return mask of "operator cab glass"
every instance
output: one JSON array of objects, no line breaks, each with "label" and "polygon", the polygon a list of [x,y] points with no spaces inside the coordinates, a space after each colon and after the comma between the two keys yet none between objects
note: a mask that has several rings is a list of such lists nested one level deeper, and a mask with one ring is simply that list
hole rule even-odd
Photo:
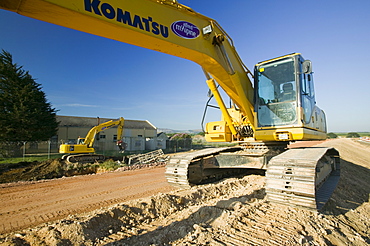
[{"label": "operator cab glass", "polygon": [[269,62],[256,67],[255,74],[256,104],[256,108],[258,120],[258,127],[265,127],[293,125],[297,124],[297,104],[298,100],[297,95],[297,89],[299,84],[296,80],[296,69],[294,57],[289,57],[284,59]]},{"label": "operator cab glass", "polygon": [[78,138],[77,143],[78,144],[84,144],[85,138]]}]

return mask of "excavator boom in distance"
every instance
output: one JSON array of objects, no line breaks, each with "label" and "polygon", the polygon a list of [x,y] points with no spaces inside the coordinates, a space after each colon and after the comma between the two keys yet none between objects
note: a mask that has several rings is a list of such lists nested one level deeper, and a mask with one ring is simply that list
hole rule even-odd
[{"label": "excavator boom in distance", "polygon": [[83,162],[93,162],[105,159],[104,155],[95,154],[95,150],[93,147],[96,135],[100,132],[115,126],[117,126],[117,146],[122,142],[122,135],[124,123],[124,117],[117,120],[111,120],[100,124],[90,129],[85,138],[77,138],[77,144],[61,144],[59,148],[59,153],[67,154],[61,158],[70,163]]},{"label": "excavator boom in distance", "polygon": [[[0,0],[0,8],[51,23],[130,44],[169,54],[192,61],[200,65],[204,72],[207,84],[220,109],[222,116],[220,121],[207,123],[205,131],[207,141],[215,142],[238,142],[239,146],[208,149],[172,156],[166,167],[166,176],[168,181],[177,187],[186,188],[220,178],[247,168],[266,170],[266,194],[269,201],[316,210],[321,209],[335,188],[339,178],[339,153],[333,148],[320,148],[286,149],[289,142],[299,140],[320,140],[326,138],[326,122],[324,112],[316,104],[313,84],[312,63],[304,59],[301,54],[295,53],[257,63],[254,69],[254,75],[244,64],[236,51],[233,40],[217,22],[174,0]],[[224,91],[231,101],[231,106],[227,107],[219,90]]]}]

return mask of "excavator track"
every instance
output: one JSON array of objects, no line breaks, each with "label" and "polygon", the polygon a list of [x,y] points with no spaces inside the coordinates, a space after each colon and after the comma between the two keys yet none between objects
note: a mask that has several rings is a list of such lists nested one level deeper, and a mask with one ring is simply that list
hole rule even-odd
[{"label": "excavator track", "polygon": [[[220,152],[225,151],[232,148],[226,147],[218,148],[205,149],[188,153],[179,154],[172,156],[168,162],[167,162],[165,175],[169,183],[175,187],[183,189],[187,189],[197,184],[190,181],[189,175],[190,169],[189,171],[189,166],[193,163],[202,158],[204,158],[219,154]],[[199,181],[207,177],[203,176],[201,170],[193,170],[198,171]]]},{"label": "excavator track", "polygon": [[[237,173],[241,170],[259,169],[266,170],[266,192],[267,200],[271,202],[313,210],[318,210],[322,209],[335,189],[339,180],[340,174],[340,162],[339,153],[333,148],[318,147],[290,149],[280,153],[279,146],[274,148],[270,146],[269,151],[264,150],[260,144],[248,147],[242,146],[205,149],[192,152],[173,155],[167,163],[165,175],[169,183],[178,188],[185,189],[207,182],[212,181]],[[237,165],[233,162],[239,162]]]},{"label": "excavator track", "polygon": [[274,157],[269,161],[266,176],[266,194],[269,201],[286,205],[300,207],[313,210],[321,210],[329,199],[336,187],[340,177],[340,160],[338,151],[333,148],[317,147],[311,148],[300,148],[287,150],[281,154]]},{"label": "excavator track", "polygon": [[80,163],[94,163],[98,161],[103,161],[105,160],[105,156],[104,155],[94,154],[77,154],[73,155],[66,155],[61,158],[67,161],[66,162],[71,164]]}]

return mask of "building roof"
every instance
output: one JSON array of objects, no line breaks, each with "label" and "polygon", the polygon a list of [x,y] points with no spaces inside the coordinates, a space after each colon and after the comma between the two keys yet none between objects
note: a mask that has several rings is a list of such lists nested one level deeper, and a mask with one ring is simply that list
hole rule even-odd
[{"label": "building roof", "polygon": [[[67,116],[63,116],[57,115],[56,117],[58,122],[60,122],[58,126],[78,127],[85,126],[90,128],[99,124],[105,122],[112,120],[118,120],[118,117],[117,119],[92,117],[85,117]],[[125,119],[124,126],[125,129],[151,129],[155,130],[158,129],[147,120],[129,120]]]},{"label": "building roof", "polygon": [[165,139],[169,139],[169,138],[166,133],[162,132],[161,132],[157,134],[157,137],[160,138]]}]

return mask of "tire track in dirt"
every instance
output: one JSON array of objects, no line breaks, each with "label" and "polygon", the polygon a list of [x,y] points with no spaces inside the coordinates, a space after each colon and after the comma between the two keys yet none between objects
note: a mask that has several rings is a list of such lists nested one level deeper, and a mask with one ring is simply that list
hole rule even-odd
[{"label": "tire track in dirt", "polygon": [[[30,210],[34,210],[43,207],[43,208],[50,207],[54,207],[54,205],[65,204],[63,203],[76,204],[76,203],[80,204],[82,200],[94,199],[103,195],[111,195],[114,191],[104,191],[100,192],[92,193],[82,196],[78,197],[74,197],[67,199],[62,199],[51,202],[45,202],[39,205],[35,206],[29,206],[26,208],[21,208],[17,210],[13,209],[5,212],[8,216],[13,216],[20,213],[24,213]],[[124,198],[106,199],[102,201],[95,203],[88,202],[88,208],[95,208],[120,202],[131,199],[131,197],[140,196],[140,197],[152,194],[150,188],[148,191],[137,194],[133,196],[128,196]],[[139,187],[155,187],[159,184],[162,185],[162,180],[158,181],[152,182],[146,182],[139,186],[133,186],[133,185],[116,189],[115,192],[136,189]],[[52,212],[50,218],[54,218],[53,214]],[[60,214],[63,210],[59,211],[55,211]],[[49,218],[49,213],[44,214]]]},{"label": "tire track in dirt", "polygon": [[161,192],[166,192],[172,190],[172,187],[168,185],[164,175],[164,167],[159,168],[135,170],[131,171],[106,173],[97,175],[90,175],[58,179],[40,182],[23,182],[23,185],[9,185],[3,184],[0,189],[0,233],[5,233],[64,218],[71,214],[82,213],[91,211],[129,200],[152,195]]}]

